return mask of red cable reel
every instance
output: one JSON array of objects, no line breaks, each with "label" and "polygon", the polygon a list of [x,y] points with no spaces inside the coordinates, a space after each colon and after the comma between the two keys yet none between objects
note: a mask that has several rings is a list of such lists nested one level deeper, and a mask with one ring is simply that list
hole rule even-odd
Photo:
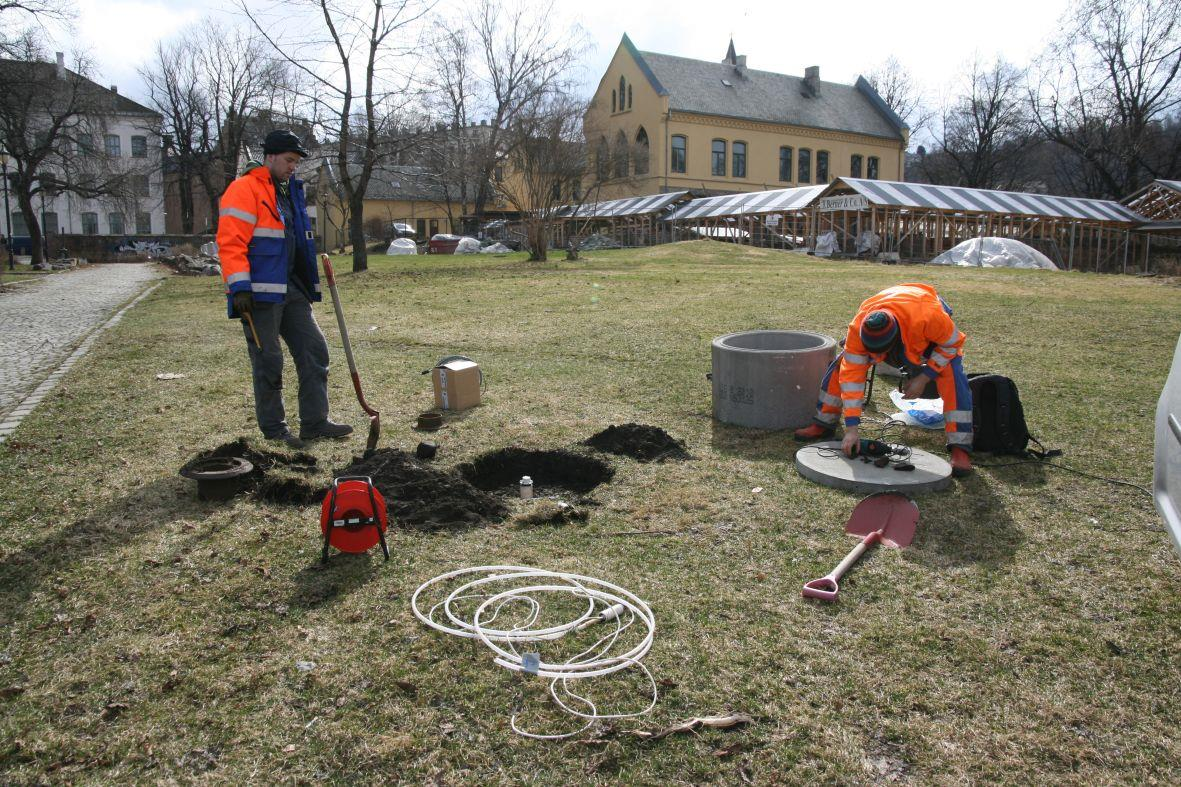
[{"label": "red cable reel", "polygon": [[380,543],[386,562],[390,558],[384,534],[388,524],[387,506],[383,497],[367,476],[345,476],[334,479],[332,487],[323,502],[320,523],[324,539],[321,562],[327,562],[330,545],[345,553],[363,553]]}]

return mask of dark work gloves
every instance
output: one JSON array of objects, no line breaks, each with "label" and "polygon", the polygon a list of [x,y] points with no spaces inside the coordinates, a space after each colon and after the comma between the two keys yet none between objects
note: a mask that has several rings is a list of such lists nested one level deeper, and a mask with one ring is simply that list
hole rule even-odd
[{"label": "dark work gloves", "polygon": [[241,317],[251,313],[253,304],[252,292],[237,292],[233,294],[233,306],[236,313]]}]

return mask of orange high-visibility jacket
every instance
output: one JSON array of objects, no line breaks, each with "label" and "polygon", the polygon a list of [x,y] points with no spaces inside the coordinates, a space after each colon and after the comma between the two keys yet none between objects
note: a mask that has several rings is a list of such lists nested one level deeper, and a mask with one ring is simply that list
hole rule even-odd
[{"label": "orange high-visibility jacket", "polygon": [[[233,308],[232,295],[237,292],[252,292],[254,299],[263,302],[283,302],[288,289],[287,252],[284,220],[277,201],[275,186],[269,170],[263,166],[256,166],[232,182],[221,197],[217,241],[230,318],[238,316]],[[322,300],[316,262],[316,251],[310,222],[307,215],[302,181],[292,178],[289,183],[295,215],[294,235],[296,243],[304,244],[303,262],[314,301]]]},{"label": "orange high-visibility jacket", "polygon": [[920,283],[908,283],[891,287],[865,300],[849,325],[839,375],[842,413],[846,426],[857,426],[860,420],[869,365],[885,359],[886,353],[870,353],[863,345],[860,335],[861,324],[870,313],[879,310],[891,312],[898,321],[902,349],[908,362],[933,379],[943,371],[951,360],[961,353],[966,336],[956,328],[951,316],[951,310],[932,286]]}]

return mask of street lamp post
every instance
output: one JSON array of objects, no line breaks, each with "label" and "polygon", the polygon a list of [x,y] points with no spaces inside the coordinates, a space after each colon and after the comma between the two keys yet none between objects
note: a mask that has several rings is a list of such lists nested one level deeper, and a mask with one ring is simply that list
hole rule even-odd
[{"label": "street lamp post", "polygon": [[8,258],[9,270],[15,270],[12,236],[11,215],[9,201],[8,178],[8,158],[7,154],[0,154],[0,167],[2,167],[3,177],[6,238],[6,246],[8,254]]},{"label": "street lamp post", "polygon": [[43,263],[48,264],[50,259],[49,236],[47,221],[46,198],[48,197],[55,208],[55,226],[57,217],[55,200],[59,193],[57,189],[53,186],[41,184],[41,226],[43,257]]}]

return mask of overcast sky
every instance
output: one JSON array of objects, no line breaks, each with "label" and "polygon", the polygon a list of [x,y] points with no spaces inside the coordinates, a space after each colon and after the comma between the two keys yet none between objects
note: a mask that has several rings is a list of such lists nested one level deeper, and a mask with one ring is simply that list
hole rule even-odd
[{"label": "overcast sky", "polygon": [[[887,3],[851,0],[813,4],[738,0],[679,0],[650,4],[627,0],[557,0],[556,11],[564,24],[581,24],[594,45],[584,64],[583,81],[589,96],[625,31],[639,49],[707,60],[722,60],[731,34],[739,54],[746,54],[750,68],[800,75],[806,66],[819,65],[822,79],[850,83],[891,55],[896,56],[936,100],[947,92],[951,78],[977,53],[989,60],[998,54],[1019,65],[1027,65],[1056,30],[1068,0],[995,0],[975,5],[932,0]],[[142,100],[144,92],[135,68],[150,58],[156,42],[211,14],[237,19],[229,0],[73,0],[79,13],[74,37],[59,35],[58,48],[80,47],[93,57],[97,82],[118,85],[121,93]],[[439,8],[452,11],[463,6],[462,0],[442,0]]]}]

